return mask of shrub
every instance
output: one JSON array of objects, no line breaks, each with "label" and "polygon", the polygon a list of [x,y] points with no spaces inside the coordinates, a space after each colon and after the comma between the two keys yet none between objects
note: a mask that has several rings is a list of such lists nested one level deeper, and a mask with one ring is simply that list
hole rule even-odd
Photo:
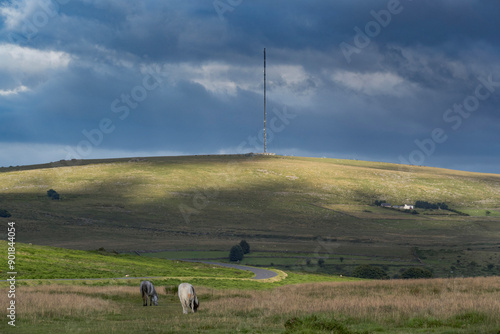
[{"label": "shrub", "polygon": [[427,269],[418,267],[413,267],[406,270],[401,274],[401,278],[406,279],[412,279],[427,278],[431,278],[433,275],[431,271]]},{"label": "shrub", "polygon": [[244,254],[246,254],[250,253],[250,245],[245,241],[247,240],[241,240],[240,244],[239,244],[243,250]]},{"label": "shrub", "polygon": [[168,296],[170,294],[172,295],[176,295],[178,292],[178,285],[168,285],[166,286],[165,287],[165,292]]},{"label": "shrub", "polygon": [[6,218],[11,217],[11,215],[8,211],[4,209],[0,209],[0,217],[2,217]]},{"label": "shrub", "polygon": [[360,265],[354,269],[352,274],[354,277],[372,279],[387,279],[389,278],[386,272],[382,269],[381,268],[369,265]]},{"label": "shrub", "polygon": [[55,190],[51,189],[47,191],[47,196],[53,200],[59,200],[60,198],[60,196]]},{"label": "shrub", "polygon": [[290,333],[297,332],[304,333],[325,332],[339,334],[348,334],[352,333],[349,329],[344,326],[341,322],[335,319],[324,316],[320,316],[313,314],[300,317],[295,316],[285,321],[284,326],[286,330],[286,333]]},{"label": "shrub", "polygon": [[244,253],[242,247],[238,244],[239,245],[235,245],[231,248],[229,256],[230,261],[240,261],[243,259]]}]

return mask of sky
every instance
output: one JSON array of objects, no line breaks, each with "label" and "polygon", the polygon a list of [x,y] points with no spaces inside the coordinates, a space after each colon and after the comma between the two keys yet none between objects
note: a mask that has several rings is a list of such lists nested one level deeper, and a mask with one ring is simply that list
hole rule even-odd
[{"label": "sky", "polygon": [[487,173],[500,173],[500,8],[499,0],[358,0],[192,0],[188,1],[82,0],[0,0],[0,166],[13,166],[74,159],[263,152],[264,115],[263,52],[266,48],[266,125],[267,151],[283,155],[353,159],[439,167]]}]

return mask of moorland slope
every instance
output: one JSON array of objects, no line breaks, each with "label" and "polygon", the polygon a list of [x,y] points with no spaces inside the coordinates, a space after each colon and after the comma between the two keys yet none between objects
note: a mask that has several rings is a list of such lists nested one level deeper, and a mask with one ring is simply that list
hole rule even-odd
[{"label": "moorland slope", "polygon": [[[78,249],[105,249],[121,251],[169,249],[223,250],[242,239],[249,241],[254,251],[296,251],[320,254],[332,268],[341,272],[348,263],[338,260],[338,256],[369,256],[375,263],[382,258],[390,262],[405,261],[428,265],[439,274],[481,275],[498,274],[500,237],[500,175],[474,173],[434,168],[349,160],[253,155],[223,155],[70,161],[64,161],[45,165],[0,168],[0,208],[8,211],[12,216],[1,220],[16,221],[18,241]],[[418,214],[382,208],[374,205],[374,201],[384,201],[395,205],[414,204],[417,200],[432,203],[446,203],[451,210],[417,210]],[[46,194],[50,188],[60,193],[60,200],[52,200]]]}]

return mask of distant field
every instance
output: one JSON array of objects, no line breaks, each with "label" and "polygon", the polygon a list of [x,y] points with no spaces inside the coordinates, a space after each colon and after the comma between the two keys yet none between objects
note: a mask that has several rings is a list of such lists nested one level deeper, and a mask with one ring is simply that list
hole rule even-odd
[{"label": "distant field", "polygon": [[[342,275],[349,276],[356,266],[367,264],[378,266],[384,268],[391,277],[398,277],[402,271],[411,267],[422,266],[422,264],[412,257],[404,258],[397,256],[387,256],[353,255],[326,253],[269,252],[264,252],[252,252],[245,255],[243,260],[238,263],[244,265],[278,268],[289,271]],[[168,259],[199,259],[203,260],[230,263],[228,256],[228,252],[220,251],[165,251],[161,252],[141,253],[142,256]]]},{"label": "distant field", "polygon": [[141,253],[141,256],[145,256],[149,257],[171,259],[207,259],[228,258],[228,252],[224,251],[164,251],[162,252]]},{"label": "distant field", "polygon": [[[246,239],[252,246],[253,251],[296,251],[308,254],[327,253],[330,258],[325,261],[329,273],[340,274],[351,270],[347,262],[338,264],[333,260],[339,257],[360,256],[374,264],[387,265],[381,257],[395,258],[404,263],[422,263],[440,275],[492,275],[500,273],[500,264],[495,260],[500,248],[500,176],[424,167],[418,167],[363,161],[275,156],[230,155],[226,156],[194,156],[72,161],[63,161],[46,165],[0,168],[0,208],[8,211],[13,217],[0,219],[3,227],[9,221],[16,221],[18,242],[90,250],[103,249],[120,252],[149,251],[165,249],[190,250],[227,250],[242,239]],[[453,209],[471,216],[461,216],[450,211],[434,211],[420,210],[418,215],[373,206],[375,200],[383,200],[395,205],[412,204],[416,201],[445,202]],[[477,256],[472,266],[456,265],[460,251]],[[61,196],[60,202],[47,198],[48,189],[55,189]],[[272,263],[293,266],[292,260],[276,257]],[[419,260],[415,248],[435,254]],[[254,264],[266,265],[267,260],[257,257]],[[392,274],[397,274],[399,266],[389,267]],[[1,228],[0,237],[5,240],[5,228]],[[453,258],[443,254],[457,253]]]}]

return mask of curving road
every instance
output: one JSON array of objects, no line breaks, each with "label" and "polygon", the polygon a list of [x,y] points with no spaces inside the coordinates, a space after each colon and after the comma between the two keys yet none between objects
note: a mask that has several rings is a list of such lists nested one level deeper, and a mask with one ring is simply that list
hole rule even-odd
[{"label": "curving road", "polygon": [[248,266],[232,264],[207,261],[191,261],[194,262],[199,262],[207,264],[211,264],[226,267],[242,270],[252,271],[255,275],[256,276],[251,279],[256,279],[256,280],[272,278],[278,275],[276,272],[270,270],[252,267]]}]

